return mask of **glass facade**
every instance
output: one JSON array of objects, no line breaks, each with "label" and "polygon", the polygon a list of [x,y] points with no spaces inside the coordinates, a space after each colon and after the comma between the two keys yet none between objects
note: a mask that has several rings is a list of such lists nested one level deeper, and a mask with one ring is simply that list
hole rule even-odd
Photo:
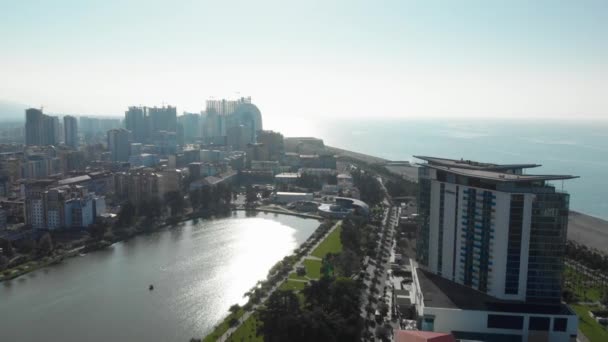
[{"label": "glass facade", "polygon": [[544,194],[536,194],[532,206],[531,229],[530,233],[527,290],[527,302],[559,303],[561,296],[561,285],[564,257],[567,238],[568,211],[569,205],[569,195],[564,193],[548,193]]},{"label": "glass facade", "polygon": [[440,196],[439,215],[438,238],[438,251],[437,270],[439,275],[443,274],[442,273],[443,247],[444,224],[445,198],[445,184],[441,182],[440,187]]},{"label": "glass facade", "polygon": [[464,285],[471,286],[473,285],[473,254],[475,230],[476,210],[476,202],[477,194],[476,189],[468,188],[465,192],[466,196],[462,198],[467,203],[463,210],[462,223],[463,231],[461,235],[462,240],[461,249],[460,260],[463,267],[463,276],[460,280]]},{"label": "glass facade", "polygon": [[431,180],[429,178],[429,169],[422,166],[419,170],[419,182],[418,205],[418,231],[416,243],[416,258],[419,263],[428,267],[429,253],[430,211]]},{"label": "glass facade", "polygon": [[517,295],[519,292],[519,278],[521,253],[522,231],[524,203],[524,195],[518,194],[512,194],[510,202],[510,210],[507,253],[507,262],[505,284],[505,294]]},{"label": "glass facade", "polygon": [[477,253],[479,264],[478,279],[479,277],[478,289],[483,292],[487,292],[489,287],[488,276],[491,264],[490,241],[493,237],[493,231],[492,227],[493,225],[494,205],[495,196],[489,191],[485,191],[483,192],[481,223],[477,226],[476,235],[476,239],[479,243],[479,248]]}]

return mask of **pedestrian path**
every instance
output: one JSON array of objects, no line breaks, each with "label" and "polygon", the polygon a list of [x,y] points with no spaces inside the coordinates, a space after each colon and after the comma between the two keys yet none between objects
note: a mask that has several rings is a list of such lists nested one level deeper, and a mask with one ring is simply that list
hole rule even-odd
[{"label": "pedestrian path", "polygon": [[[228,329],[217,341],[223,342],[227,341],[234,332],[255,312],[257,308],[269,298],[272,293],[281,286],[285,282],[290,281],[309,282],[304,280],[298,279],[289,279],[289,272],[288,275],[269,290],[265,297],[262,298],[259,305],[253,306],[251,310],[246,312],[239,320],[237,325]],[[309,253],[312,253],[340,224],[341,226],[342,221],[338,221],[337,223],[333,225],[319,241],[311,248]],[[298,265],[301,265],[305,259],[320,260],[322,259],[309,255],[307,255],[302,257],[299,261],[295,263],[292,272],[296,272]]]}]

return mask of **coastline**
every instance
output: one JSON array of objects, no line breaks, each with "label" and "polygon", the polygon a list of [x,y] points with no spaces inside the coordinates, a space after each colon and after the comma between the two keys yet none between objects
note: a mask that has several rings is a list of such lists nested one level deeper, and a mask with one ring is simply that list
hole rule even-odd
[{"label": "coastline", "polygon": [[591,248],[594,248],[608,255],[608,244],[606,243],[608,240],[608,221],[600,218],[576,211],[571,210],[569,214],[568,225],[568,239]]},{"label": "coastline", "polygon": [[[597,250],[608,255],[608,244],[605,242],[608,241],[608,220],[574,210],[570,210],[569,214],[567,238],[578,243]],[[346,156],[369,163],[386,163],[388,160],[382,158],[329,146],[325,146],[328,150],[337,154]]]},{"label": "coastline", "polygon": [[336,154],[345,156],[360,160],[367,163],[385,163],[389,161],[389,160],[375,156],[347,150],[331,146],[324,146],[328,151]]}]

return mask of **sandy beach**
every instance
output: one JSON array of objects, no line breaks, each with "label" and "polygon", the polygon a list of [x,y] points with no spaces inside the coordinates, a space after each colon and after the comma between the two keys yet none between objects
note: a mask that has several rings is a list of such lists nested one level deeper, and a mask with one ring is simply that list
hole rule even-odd
[{"label": "sandy beach", "polygon": [[568,235],[568,239],[590,247],[595,248],[605,253],[608,253],[608,221],[598,218],[577,212],[571,211],[569,215]]}]

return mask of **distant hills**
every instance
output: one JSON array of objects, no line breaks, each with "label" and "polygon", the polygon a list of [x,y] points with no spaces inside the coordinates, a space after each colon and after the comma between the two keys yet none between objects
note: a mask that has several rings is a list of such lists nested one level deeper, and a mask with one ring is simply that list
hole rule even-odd
[{"label": "distant hills", "polygon": [[30,106],[24,104],[13,102],[0,100],[0,121],[25,121],[25,109],[29,108]]}]

